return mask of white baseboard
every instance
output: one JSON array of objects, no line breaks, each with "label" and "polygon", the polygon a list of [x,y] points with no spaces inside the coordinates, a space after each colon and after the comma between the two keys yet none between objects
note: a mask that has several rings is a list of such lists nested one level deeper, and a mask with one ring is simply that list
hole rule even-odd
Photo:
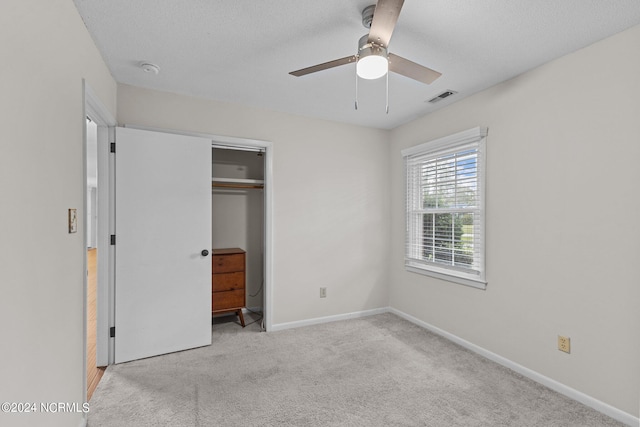
[{"label": "white baseboard", "polygon": [[343,314],[303,320],[276,324],[272,325],[270,332],[283,330],[331,322],[356,318],[359,318],[374,315],[389,312],[389,308],[386,307],[361,311]]},{"label": "white baseboard", "polygon": [[634,416],[561,383],[503,357],[432,325],[419,319],[393,308],[386,310],[413,323],[439,335],[455,343],[516,372],[553,390],[596,410],[616,420],[633,427],[640,426],[640,418]]}]

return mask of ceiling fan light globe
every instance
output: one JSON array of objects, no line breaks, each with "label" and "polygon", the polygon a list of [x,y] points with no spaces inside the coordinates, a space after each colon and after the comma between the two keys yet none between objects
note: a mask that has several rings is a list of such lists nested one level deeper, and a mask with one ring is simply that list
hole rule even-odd
[{"label": "ceiling fan light globe", "polygon": [[356,72],[359,77],[365,79],[377,79],[384,76],[388,71],[388,61],[386,57],[379,55],[372,54],[359,59],[356,65]]}]

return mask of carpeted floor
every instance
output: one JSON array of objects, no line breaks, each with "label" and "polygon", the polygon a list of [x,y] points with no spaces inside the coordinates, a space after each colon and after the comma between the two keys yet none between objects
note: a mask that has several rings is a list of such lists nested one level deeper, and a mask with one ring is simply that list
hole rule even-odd
[{"label": "carpeted floor", "polygon": [[235,321],[213,325],[213,346],[108,367],[90,403],[89,427],[128,426],[418,426],[560,426],[593,427],[618,426],[622,424],[454,344],[392,314],[382,314],[368,317],[269,333],[259,333],[259,322],[242,329]]}]

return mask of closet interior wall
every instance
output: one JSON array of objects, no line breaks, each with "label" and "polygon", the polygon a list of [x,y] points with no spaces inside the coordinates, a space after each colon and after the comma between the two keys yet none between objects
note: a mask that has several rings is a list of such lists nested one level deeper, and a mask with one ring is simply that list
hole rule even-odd
[{"label": "closet interior wall", "polygon": [[212,184],[212,235],[213,249],[228,248],[240,248],[246,251],[246,307],[252,310],[263,310],[264,226],[264,192],[261,184],[243,188],[229,184],[228,180],[255,180],[264,181],[264,156],[254,151],[244,151],[228,149],[212,148],[212,183],[217,178],[222,178],[229,187],[217,187]]}]

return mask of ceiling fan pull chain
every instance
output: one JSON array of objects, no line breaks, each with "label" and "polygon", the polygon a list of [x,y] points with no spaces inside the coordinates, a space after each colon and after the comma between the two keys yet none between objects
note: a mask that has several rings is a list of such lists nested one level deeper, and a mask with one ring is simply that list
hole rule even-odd
[{"label": "ceiling fan pull chain", "polygon": [[389,72],[387,72],[386,75],[386,114],[390,113],[389,112]]},{"label": "ceiling fan pull chain", "polygon": [[[358,110],[358,77],[357,72],[356,70],[355,77],[355,110]],[[356,62],[357,64],[357,59]]]}]

